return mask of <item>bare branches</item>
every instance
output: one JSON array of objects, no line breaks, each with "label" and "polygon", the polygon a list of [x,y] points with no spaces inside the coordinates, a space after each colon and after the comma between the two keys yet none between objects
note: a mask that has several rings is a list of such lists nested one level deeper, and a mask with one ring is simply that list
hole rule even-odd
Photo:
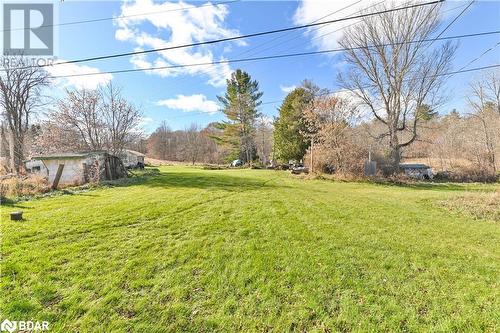
[{"label": "bare branches", "polygon": [[495,173],[496,172],[497,156],[496,151],[498,147],[499,143],[500,105],[500,80],[498,72],[490,72],[481,79],[473,81],[470,85],[471,92],[467,98],[470,106],[474,112],[467,115],[475,118],[479,121],[481,134],[484,138],[484,143],[487,153],[489,165]]},{"label": "bare branches", "polygon": [[494,110],[500,117],[500,71],[496,70],[488,73],[481,78],[475,81],[470,84],[470,88],[471,94],[467,98],[469,105],[477,112],[481,112],[488,108]]},{"label": "bare branches", "polygon": [[107,148],[113,153],[118,153],[124,149],[126,144],[132,139],[131,136],[136,132],[142,115],[139,109],[124,98],[121,93],[121,89],[117,87],[110,82],[105,86],[100,88],[99,92],[101,98],[100,113],[108,138]]},{"label": "bare branches", "polygon": [[96,90],[86,90],[86,89],[67,91],[66,97],[59,102],[58,110],[51,115],[53,121],[59,124],[61,127],[71,131],[76,131],[79,135],[81,140],[89,150],[97,150],[106,149],[112,153],[116,154],[123,150],[126,144],[133,140],[134,134],[138,134],[138,125],[142,115],[140,110],[126,100],[121,94],[121,90],[111,83]]},{"label": "bare branches", "polygon": [[104,148],[104,137],[105,131],[104,124],[99,113],[100,101],[100,97],[97,91],[82,89],[80,90],[66,91],[66,98],[59,102],[58,111],[52,115],[52,119],[62,127],[71,130],[78,132],[81,139],[89,150],[100,150]]},{"label": "bare branches", "polygon": [[[347,74],[338,76],[341,86],[353,93],[378,121],[385,125],[394,164],[399,164],[400,148],[409,145],[417,139],[418,120],[417,114],[419,107],[425,104],[435,104],[439,98],[439,91],[444,81],[442,74],[447,72],[457,47],[449,42],[430,50],[432,42],[404,43],[409,41],[428,40],[437,29],[440,21],[439,11],[432,7],[418,7],[399,12],[393,12],[365,18],[359,23],[347,29],[340,43],[342,47],[346,48],[345,59],[349,67]],[[386,3],[380,5],[380,10],[387,9],[391,6]]]},{"label": "bare branches", "polygon": [[2,110],[2,115],[6,121],[10,132],[14,156],[12,156],[15,168],[19,171],[22,166],[25,154],[24,140],[29,128],[30,121],[37,110],[41,106],[42,96],[42,91],[49,83],[49,76],[45,71],[38,67],[31,67],[19,68],[19,63],[24,64],[24,58],[20,57],[16,57],[14,64],[9,57],[3,57],[0,61],[2,62],[1,66],[3,70],[0,74],[0,106]]}]

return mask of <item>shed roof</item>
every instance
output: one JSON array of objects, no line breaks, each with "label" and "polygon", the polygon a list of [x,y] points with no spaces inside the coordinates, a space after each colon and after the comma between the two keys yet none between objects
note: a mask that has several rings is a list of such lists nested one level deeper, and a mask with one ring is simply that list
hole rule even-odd
[{"label": "shed roof", "polygon": [[414,163],[410,163],[406,164],[400,164],[399,167],[403,169],[429,169],[430,167],[424,164]]},{"label": "shed roof", "polygon": [[140,153],[140,152],[128,149],[125,149],[124,151],[134,155],[139,156],[145,157],[145,154]]},{"label": "shed roof", "polygon": [[94,155],[104,154],[107,152],[105,151],[90,151],[88,152],[75,152],[57,153],[41,155],[33,156],[33,159],[43,160],[58,159],[74,159],[85,158],[89,156]]}]

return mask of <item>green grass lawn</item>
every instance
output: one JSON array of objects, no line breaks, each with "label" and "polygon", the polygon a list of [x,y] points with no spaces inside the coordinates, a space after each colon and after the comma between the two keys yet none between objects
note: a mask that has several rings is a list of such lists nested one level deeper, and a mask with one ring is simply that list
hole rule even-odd
[{"label": "green grass lawn", "polygon": [[[500,331],[500,224],[488,219],[475,219],[441,208],[436,202],[462,195],[467,191],[497,191],[496,185],[428,185],[410,187],[297,179],[285,172],[257,170],[206,170],[184,167],[164,167],[161,174],[121,186],[29,201],[2,207],[0,320],[49,320],[51,332],[142,332],[207,331],[278,332],[422,331],[457,332]],[[16,209],[23,209],[26,220],[21,222],[8,221],[8,213]]]}]

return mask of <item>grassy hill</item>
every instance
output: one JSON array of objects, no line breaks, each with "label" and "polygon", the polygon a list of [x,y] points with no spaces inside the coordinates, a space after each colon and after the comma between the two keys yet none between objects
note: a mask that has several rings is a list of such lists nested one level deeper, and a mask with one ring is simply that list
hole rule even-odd
[{"label": "grassy hill", "polygon": [[[0,317],[15,320],[49,320],[51,332],[117,332],[298,331],[500,331],[500,224],[488,218],[472,219],[469,215],[443,207],[438,203],[474,193],[499,191],[496,185],[426,185],[410,187],[297,179],[285,172],[254,170],[209,170],[175,166],[162,168],[162,174],[126,185],[30,201],[2,207],[1,235],[1,288]],[[26,219],[22,222],[8,221],[8,212],[22,208]]]}]

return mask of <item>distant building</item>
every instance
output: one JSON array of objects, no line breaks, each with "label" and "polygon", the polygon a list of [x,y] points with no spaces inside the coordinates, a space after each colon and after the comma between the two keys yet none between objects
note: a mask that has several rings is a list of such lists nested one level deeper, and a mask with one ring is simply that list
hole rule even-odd
[{"label": "distant building", "polygon": [[119,154],[119,156],[123,163],[126,168],[142,168],[144,167],[145,159],[145,155],[139,152],[131,150],[125,149],[127,150],[123,150],[123,152]]},{"label": "distant building", "polygon": [[432,179],[433,177],[433,173],[431,167],[428,166],[424,164],[401,164],[399,165],[400,169],[404,171],[405,175],[411,178],[419,179],[423,180],[424,179]]},{"label": "distant building", "polygon": [[127,173],[122,162],[119,158],[104,151],[94,151],[90,152],[64,153],[34,156],[31,161],[26,161],[25,165],[28,172],[39,173],[47,177],[49,184],[53,184],[60,166],[62,166],[62,172],[58,184],[61,185],[78,185],[90,182],[96,182],[104,180],[111,180],[126,177]]},{"label": "distant building", "polygon": [[48,171],[44,163],[40,160],[36,160],[32,159],[24,162],[25,168],[28,173],[35,173],[43,175],[46,175]]}]

